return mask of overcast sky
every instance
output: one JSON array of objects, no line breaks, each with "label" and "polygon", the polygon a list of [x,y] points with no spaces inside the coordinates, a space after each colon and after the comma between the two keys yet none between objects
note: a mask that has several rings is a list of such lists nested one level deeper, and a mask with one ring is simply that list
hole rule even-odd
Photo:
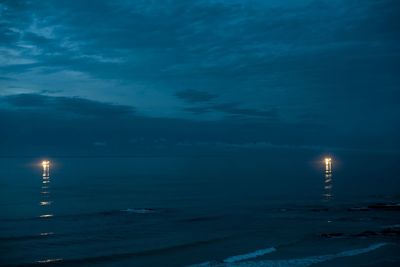
[{"label": "overcast sky", "polygon": [[0,137],[1,155],[49,154],[122,153],[135,154],[137,150],[152,154],[161,149],[168,151],[182,148],[193,151],[209,146],[268,149],[274,147],[309,149],[378,151],[400,153],[399,119],[400,79],[400,2],[395,0],[269,0],[188,0],[82,1],[69,0],[47,1],[0,0]]}]

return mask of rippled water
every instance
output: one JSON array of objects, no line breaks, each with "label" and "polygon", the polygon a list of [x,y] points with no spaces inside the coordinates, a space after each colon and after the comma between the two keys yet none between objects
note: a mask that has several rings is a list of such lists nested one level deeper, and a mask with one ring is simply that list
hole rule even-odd
[{"label": "rippled water", "polygon": [[343,155],[334,162],[331,170],[327,171],[319,155],[305,154],[299,155],[291,152],[257,157],[193,158],[53,158],[49,167],[43,167],[40,159],[25,158],[15,159],[0,159],[1,212],[0,235],[0,266],[56,265],[73,266],[307,266],[400,266],[398,229],[400,222],[399,210],[366,209],[373,203],[399,203],[399,186],[396,160],[391,157],[382,157]]}]

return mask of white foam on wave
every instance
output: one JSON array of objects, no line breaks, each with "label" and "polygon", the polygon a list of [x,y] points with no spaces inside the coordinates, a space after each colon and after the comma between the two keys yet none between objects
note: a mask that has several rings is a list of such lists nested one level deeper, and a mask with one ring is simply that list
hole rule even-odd
[{"label": "white foam on wave", "polygon": [[44,264],[53,263],[62,261],[62,259],[60,258],[56,258],[52,259],[48,259],[42,260],[38,260],[37,263]]},{"label": "white foam on wave", "polygon": [[227,258],[222,261],[225,263],[232,263],[249,259],[251,259],[271,253],[277,250],[273,247],[272,247],[270,248],[269,248],[257,250],[253,252],[241,255],[238,255]]},{"label": "white foam on wave", "polygon": [[[354,256],[362,254],[367,253],[380,248],[389,244],[387,243],[376,243],[378,244],[373,244],[365,248],[349,250],[333,254],[314,256],[304,258],[294,259],[272,260],[248,261],[239,262],[235,261],[228,262],[225,260],[222,262],[206,262],[201,264],[195,265],[191,265],[191,267],[290,267],[306,267],[315,264],[331,260],[338,258],[345,257]],[[226,259],[236,258],[234,257],[241,257],[239,256],[234,256]],[[249,253],[241,256],[249,255],[252,253]]]},{"label": "white foam on wave", "polygon": [[154,213],[155,211],[151,209],[141,208],[129,208],[121,211],[124,211],[122,212],[133,213],[137,213],[141,214],[148,213]]},{"label": "white foam on wave", "polygon": [[337,257],[342,257],[353,256],[369,252],[380,248],[388,244],[389,243],[376,243],[378,244],[373,244],[368,247],[359,249],[357,249],[346,251],[337,254],[336,253]]},{"label": "white foam on wave", "polygon": [[225,259],[221,262],[213,261],[212,263],[211,261],[193,265],[189,266],[190,267],[196,267],[225,266],[231,266],[231,264],[250,259],[253,259],[273,252],[277,250],[273,247],[262,249],[261,249],[254,251],[250,253],[232,256]]}]

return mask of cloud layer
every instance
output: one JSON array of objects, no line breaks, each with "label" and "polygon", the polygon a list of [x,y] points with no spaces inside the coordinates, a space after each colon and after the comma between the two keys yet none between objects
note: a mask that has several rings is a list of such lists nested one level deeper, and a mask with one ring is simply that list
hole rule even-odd
[{"label": "cloud layer", "polygon": [[255,149],[260,150],[281,148],[288,149],[311,149],[325,152],[329,150],[372,151],[379,151],[396,152],[398,136],[387,136],[386,140],[380,140],[371,135],[364,135],[355,140],[350,135],[342,133],[328,126],[306,123],[289,124],[276,119],[265,120],[263,113],[261,118],[251,112],[245,116],[254,116],[252,120],[248,119],[227,118],[223,120],[213,121],[151,117],[138,113],[131,107],[73,97],[60,97],[35,94],[20,94],[9,96],[0,97],[0,123],[2,127],[0,134],[0,145],[2,149],[0,156],[15,155],[30,155],[39,156],[44,154],[51,155],[73,156],[82,155],[127,155],[131,156],[144,155],[212,155],[242,150]]},{"label": "cloud layer", "polygon": [[[14,0],[0,2],[0,76],[1,116],[4,124],[20,119],[20,126],[5,131],[11,136],[31,120],[24,116],[42,116],[62,120],[81,125],[82,120],[93,120],[94,128],[103,127],[105,118],[112,118],[120,122],[113,127],[139,132],[144,136],[151,136],[153,132],[168,133],[173,142],[261,142],[283,144],[362,147],[399,148],[398,128],[399,106],[395,100],[399,98],[400,26],[398,16],[400,4],[393,0],[367,1],[333,0],[238,1],[234,0],[146,1],[37,1]],[[103,142],[101,133],[87,129],[88,142]],[[161,124],[160,128],[153,128],[147,125],[156,122]],[[128,134],[114,133],[128,140]],[[192,127],[198,131],[188,131],[185,127]],[[133,137],[134,143],[142,137]],[[75,129],[83,126],[69,125]],[[160,134],[155,139],[166,138]],[[175,127],[181,131],[170,130]]]}]

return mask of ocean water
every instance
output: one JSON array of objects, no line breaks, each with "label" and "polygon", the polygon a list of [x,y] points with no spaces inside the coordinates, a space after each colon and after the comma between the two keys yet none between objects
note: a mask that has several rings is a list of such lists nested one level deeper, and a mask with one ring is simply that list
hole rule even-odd
[{"label": "ocean water", "polygon": [[286,151],[245,156],[203,157],[90,158],[49,158],[51,166],[47,169],[41,165],[43,158],[0,158],[0,266],[400,266],[400,211],[395,209],[376,209],[367,207],[377,203],[395,204],[400,202],[399,166],[396,157],[389,155],[367,155],[351,153],[335,155],[331,173],[326,173],[323,156],[309,152]]}]

